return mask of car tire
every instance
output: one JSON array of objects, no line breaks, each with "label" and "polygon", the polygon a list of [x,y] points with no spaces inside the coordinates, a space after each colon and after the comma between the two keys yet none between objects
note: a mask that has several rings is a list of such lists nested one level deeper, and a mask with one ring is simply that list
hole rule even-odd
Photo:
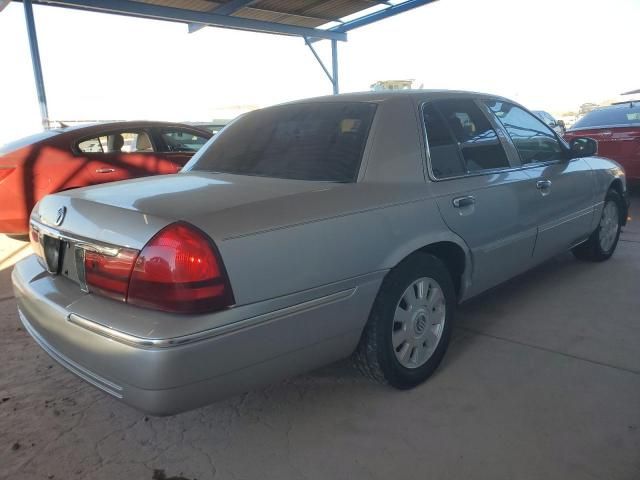
[{"label": "car tire", "polygon": [[432,255],[424,253],[414,253],[390,271],[383,281],[374,303],[367,323],[353,358],[355,366],[368,378],[401,389],[409,389],[423,382],[432,375],[444,357],[450,341],[456,301],[456,295],[450,273],[441,260]]},{"label": "car tire", "polygon": [[606,196],[600,220],[597,227],[585,242],[573,248],[572,251],[575,257],[581,260],[598,262],[606,260],[610,258],[616,249],[619,239],[622,223],[623,201],[619,193],[614,190],[609,190]]},{"label": "car tire", "polygon": [[29,242],[30,240],[29,234],[6,234],[7,237],[11,239],[20,241],[25,242]]}]

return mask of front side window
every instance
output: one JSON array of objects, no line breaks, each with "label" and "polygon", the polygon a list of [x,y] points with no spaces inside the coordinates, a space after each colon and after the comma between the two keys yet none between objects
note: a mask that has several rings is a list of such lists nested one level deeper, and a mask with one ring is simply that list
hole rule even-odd
[{"label": "front side window", "polygon": [[375,104],[362,102],[328,102],[284,105],[251,112],[235,121],[215,136],[210,146],[196,154],[183,171],[207,171],[245,175],[305,180],[345,182],[356,181],[368,134],[376,108]]},{"label": "front side window", "polygon": [[553,132],[539,119],[521,108],[506,102],[490,100],[486,102],[489,108],[507,130],[520,156],[522,165],[559,160],[564,158],[563,148]]},{"label": "front side window", "polygon": [[495,131],[485,116],[473,100],[466,99],[437,101],[427,104],[423,109],[423,115],[427,134],[432,170],[436,178],[445,178],[510,167],[504,148]]},{"label": "front side window", "polygon": [[122,153],[153,152],[154,150],[149,135],[143,131],[136,132],[126,131],[115,132],[100,136],[82,140],[77,144],[77,148],[80,152],[87,153]]},{"label": "front side window", "polygon": [[190,131],[178,129],[163,129],[161,132],[161,136],[165,146],[164,151],[173,152],[195,152],[201,148],[208,140],[208,137],[198,135]]}]

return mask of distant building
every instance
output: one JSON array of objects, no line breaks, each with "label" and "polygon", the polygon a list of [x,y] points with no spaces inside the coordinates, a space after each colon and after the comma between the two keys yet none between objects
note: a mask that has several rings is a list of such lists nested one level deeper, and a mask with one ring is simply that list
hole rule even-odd
[{"label": "distant building", "polygon": [[420,88],[423,86],[415,87],[414,85],[416,81],[413,79],[406,79],[404,80],[384,80],[376,82],[370,86],[371,90],[376,91],[403,90],[409,90],[413,88]]}]

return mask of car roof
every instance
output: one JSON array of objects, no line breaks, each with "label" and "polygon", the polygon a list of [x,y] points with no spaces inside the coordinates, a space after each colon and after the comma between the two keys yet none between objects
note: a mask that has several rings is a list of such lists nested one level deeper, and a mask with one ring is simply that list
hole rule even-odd
[{"label": "car roof", "polygon": [[497,95],[478,92],[458,90],[428,89],[412,89],[410,90],[386,91],[376,91],[358,92],[323,96],[287,102],[286,104],[306,103],[339,102],[372,102],[379,103],[400,98],[408,98],[423,99],[427,97],[435,99],[462,98],[491,98],[508,101],[517,105],[517,103]]},{"label": "car roof", "polygon": [[627,123],[612,123],[607,121],[600,125],[579,125],[583,120],[598,114],[599,112],[617,110],[630,110],[634,113],[636,113],[640,107],[640,102],[636,101],[628,101],[630,102],[618,103],[607,106],[598,107],[588,112],[573,125],[568,131],[575,131],[591,129],[607,129],[637,127],[639,122]]},{"label": "car roof", "polygon": [[594,109],[586,114],[596,111],[606,110],[621,109],[627,109],[636,107],[640,107],[640,101],[627,101],[623,102],[618,102],[611,105],[599,107]]},{"label": "car roof", "polygon": [[54,131],[61,133],[89,131],[108,129],[131,128],[145,128],[156,127],[169,128],[173,127],[178,128],[186,128],[209,133],[206,129],[202,129],[197,126],[182,123],[141,120],[137,121],[97,122],[88,123],[52,129]]}]

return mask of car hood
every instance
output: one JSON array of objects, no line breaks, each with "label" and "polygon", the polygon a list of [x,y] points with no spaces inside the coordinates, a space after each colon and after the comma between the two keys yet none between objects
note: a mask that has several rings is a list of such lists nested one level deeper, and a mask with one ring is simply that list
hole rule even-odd
[{"label": "car hood", "polygon": [[[169,223],[180,220],[192,223],[205,231],[215,239],[224,239],[230,236],[247,234],[257,230],[277,227],[293,220],[285,213],[293,209],[300,196],[309,197],[330,190],[342,188],[345,184],[280,179],[199,172],[190,172],[177,174],[143,178],[66,191],[46,197],[37,205],[31,217],[44,224],[91,239],[137,248],[141,247],[154,234]],[[54,225],[62,208],[65,208],[65,218],[59,226]]]}]

